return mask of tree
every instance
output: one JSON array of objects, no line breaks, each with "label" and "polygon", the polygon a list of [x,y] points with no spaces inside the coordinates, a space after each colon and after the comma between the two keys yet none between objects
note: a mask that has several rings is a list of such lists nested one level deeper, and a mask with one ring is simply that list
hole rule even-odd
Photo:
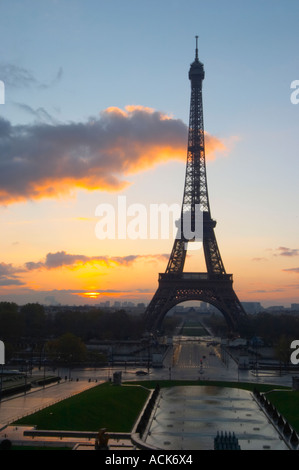
[{"label": "tree", "polygon": [[87,354],[86,347],[82,340],[78,337],[71,333],[66,333],[55,340],[49,341],[46,345],[46,349],[52,354],[56,355],[57,358],[60,357],[61,361],[68,363],[73,362],[80,362],[85,360]]},{"label": "tree", "polygon": [[22,319],[25,324],[25,328],[24,335],[33,338],[40,338],[44,336],[45,331],[46,317],[45,312],[43,306],[37,303],[29,303],[21,307],[20,312]]},{"label": "tree", "polygon": [[22,325],[18,311],[18,307],[17,304],[10,302],[0,302],[0,339],[6,343],[11,342],[18,340],[22,330]]},{"label": "tree", "polygon": [[292,340],[284,335],[282,335],[279,339],[275,347],[275,353],[278,360],[286,366],[289,362],[291,354],[290,346],[292,341]]}]

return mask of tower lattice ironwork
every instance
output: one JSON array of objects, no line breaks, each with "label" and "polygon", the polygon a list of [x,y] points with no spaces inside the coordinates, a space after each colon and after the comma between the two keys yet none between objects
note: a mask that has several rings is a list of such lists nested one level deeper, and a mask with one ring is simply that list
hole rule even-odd
[{"label": "tower lattice ironwork", "polygon": [[[191,85],[191,94],[186,171],[181,217],[178,227],[178,235],[175,240],[165,273],[159,275],[159,286],[145,313],[145,324],[148,331],[156,332],[160,330],[164,317],[170,309],[179,303],[191,300],[200,300],[213,305],[222,312],[231,331],[237,331],[240,319],[246,314],[233,288],[233,279],[232,274],[227,274],[225,270],[216,239],[214,230],[216,223],[211,216],[207,183],[202,94],[202,84],[205,74],[203,65],[198,58],[198,38],[196,35],[196,42],[195,59],[190,67],[189,74]],[[184,266],[189,242],[196,241],[196,225],[201,228],[202,242],[206,267],[206,272],[184,272]],[[187,215],[187,219],[191,225],[189,238],[185,236],[183,225]]]}]

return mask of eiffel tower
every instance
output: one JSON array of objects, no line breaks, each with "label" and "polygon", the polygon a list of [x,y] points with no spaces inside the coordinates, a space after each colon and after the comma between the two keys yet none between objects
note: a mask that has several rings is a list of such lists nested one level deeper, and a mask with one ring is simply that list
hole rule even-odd
[{"label": "eiffel tower", "polygon": [[[180,220],[178,226],[178,231],[165,273],[159,273],[159,286],[145,312],[145,327],[148,332],[157,333],[161,328],[162,321],[169,310],[177,304],[185,301],[196,300],[206,302],[214,306],[224,315],[230,332],[237,332],[240,319],[246,315],[242,306],[233,288],[233,275],[226,273],[217,243],[214,231],[216,223],[211,216],[207,185],[204,132],[202,96],[202,84],[205,74],[203,65],[198,58],[198,35],[196,38],[195,61],[190,65],[189,76],[191,83],[191,94],[187,157],[184,193]],[[184,268],[189,242],[197,241],[197,232],[201,232],[206,268],[206,272],[184,272]],[[191,226],[190,235],[186,238],[183,224],[187,215]],[[201,229],[196,229],[196,223]]]}]

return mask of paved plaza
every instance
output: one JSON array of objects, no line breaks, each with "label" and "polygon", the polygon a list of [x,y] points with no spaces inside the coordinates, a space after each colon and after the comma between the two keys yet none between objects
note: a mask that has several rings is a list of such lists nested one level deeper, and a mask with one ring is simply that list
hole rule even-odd
[{"label": "paved plaza", "polygon": [[87,381],[63,381],[59,384],[48,386],[44,388],[34,389],[32,391],[16,396],[4,399],[0,403],[0,430],[4,428],[7,425],[20,418],[73,395],[81,392],[96,385],[96,383]]}]

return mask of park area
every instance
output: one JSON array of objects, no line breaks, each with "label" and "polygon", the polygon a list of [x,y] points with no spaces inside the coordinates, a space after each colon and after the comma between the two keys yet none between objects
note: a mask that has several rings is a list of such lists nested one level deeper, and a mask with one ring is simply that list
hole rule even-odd
[{"label": "park area", "polygon": [[299,431],[299,419],[298,414],[299,392],[286,387],[279,387],[271,385],[235,382],[201,381],[175,381],[167,380],[158,382],[145,380],[138,382],[128,382],[118,386],[110,382],[97,385],[83,392],[61,401],[15,421],[12,425],[17,427],[26,426],[31,426],[36,430],[60,431],[97,432],[102,428],[106,429],[108,433],[131,433],[152,391],[158,383],[161,390],[179,386],[189,387],[196,386],[211,386],[215,387],[239,389],[251,391],[258,389],[259,392],[267,392],[267,398],[277,409],[297,432]]},{"label": "park area", "polygon": [[[158,382],[150,381],[143,381],[139,383],[129,383],[118,386],[108,383],[99,385],[81,393],[19,420],[14,424],[35,426],[37,429],[89,431],[95,431],[103,427],[112,432],[130,432],[149,395],[151,389],[155,388]],[[299,433],[299,418],[298,414],[299,396],[299,391],[293,391],[286,387],[281,387],[281,391],[276,390],[280,387],[275,386],[276,391],[267,394],[268,398],[295,429]],[[256,388],[261,392],[269,392],[274,389],[272,385],[243,383],[203,381],[199,382],[195,381],[160,381],[160,388],[178,385],[190,386],[197,385],[211,385],[225,387],[239,388],[251,391]]]}]

